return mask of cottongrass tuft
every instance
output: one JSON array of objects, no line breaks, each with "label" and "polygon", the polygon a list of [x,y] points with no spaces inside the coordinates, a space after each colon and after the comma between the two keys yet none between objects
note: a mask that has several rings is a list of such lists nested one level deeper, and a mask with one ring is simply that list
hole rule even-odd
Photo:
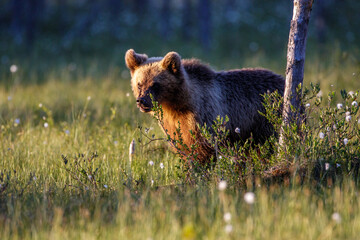
[{"label": "cottongrass tuft", "polygon": [[251,205],[252,204],[255,202],[255,194],[252,192],[248,192],[244,194],[244,199],[246,203]]},{"label": "cottongrass tuft", "polygon": [[233,230],[233,226],[231,224],[227,224],[225,227],[225,232],[228,234],[232,232]]},{"label": "cottongrass tuft", "polygon": [[330,164],[329,163],[325,163],[325,169],[327,172],[330,168]]},{"label": "cottongrass tuft", "polygon": [[220,181],[218,185],[218,189],[221,191],[224,191],[227,187],[227,182],[223,180],[221,181]]},{"label": "cottongrass tuft", "polygon": [[15,73],[19,70],[18,69],[17,65],[11,65],[10,67],[10,71],[11,73]]},{"label": "cottongrass tuft", "polygon": [[333,213],[331,217],[333,221],[334,221],[339,224],[340,222],[341,224],[342,219],[340,214],[338,212],[334,212],[336,213]]},{"label": "cottongrass tuft", "polygon": [[226,222],[230,222],[231,220],[231,213],[228,212],[224,214],[224,221]]},{"label": "cottongrass tuft", "polygon": [[132,158],[135,152],[135,139],[133,139],[130,144],[129,149],[129,160],[131,163],[132,159]]}]

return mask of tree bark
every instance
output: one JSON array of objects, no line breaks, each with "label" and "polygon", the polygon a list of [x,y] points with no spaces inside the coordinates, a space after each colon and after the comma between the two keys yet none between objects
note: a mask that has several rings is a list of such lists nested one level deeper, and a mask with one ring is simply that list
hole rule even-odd
[{"label": "tree bark", "polygon": [[[293,16],[291,22],[287,54],[286,80],[284,96],[283,119],[283,127],[280,134],[279,144],[283,147],[285,142],[284,128],[295,122],[300,126],[301,120],[301,112],[302,107],[301,103],[302,91],[302,86],[304,74],[304,70],[305,54],[308,25],[312,8],[313,0],[294,0]],[[294,108],[294,111],[290,110]]]}]

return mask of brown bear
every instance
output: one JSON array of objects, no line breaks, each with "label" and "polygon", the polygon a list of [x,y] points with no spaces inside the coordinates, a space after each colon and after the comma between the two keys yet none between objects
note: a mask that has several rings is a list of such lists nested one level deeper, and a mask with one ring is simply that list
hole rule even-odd
[{"label": "brown bear", "polygon": [[[273,134],[273,126],[258,112],[264,110],[263,103],[263,95],[277,90],[283,96],[285,82],[283,77],[265,69],[256,68],[252,69],[242,69],[216,72],[206,65],[195,59],[182,59],[178,53],[170,52],[163,57],[148,58],[146,54],[138,54],[131,48],[126,53],[125,58],[126,64],[131,73],[131,84],[133,92],[136,98],[137,106],[142,112],[152,113],[153,104],[150,95],[163,107],[163,128],[173,139],[179,122],[184,143],[188,146],[196,142],[199,146],[197,150],[199,161],[203,163],[208,162],[214,151],[202,137],[198,127],[204,125],[211,126],[218,115],[223,117],[228,116],[229,121],[226,127],[230,130],[229,140],[233,142],[248,139],[251,135],[256,143],[260,143]],[[190,133],[190,129],[195,135],[195,140]]]}]

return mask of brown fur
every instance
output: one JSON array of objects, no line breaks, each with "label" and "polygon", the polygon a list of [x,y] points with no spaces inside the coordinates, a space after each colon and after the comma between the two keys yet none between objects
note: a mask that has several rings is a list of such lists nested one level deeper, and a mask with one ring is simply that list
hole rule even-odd
[{"label": "brown fur", "polygon": [[[263,94],[277,90],[283,94],[285,84],[283,77],[265,69],[245,69],[216,72],[196,59],[184,60],[175,52],[168,53],[165,57],[149,58],[145,55],[136,53],[131,48],[125,55],[126,65],[130,70],[132,78],[131,83],[134,95],[137,99],[137,104],[141,111],[151,113],[152,102],[151,104],[150,92],[162,106],[164,114],[164,127],[173,138],[180,121],[184,143],[189,146],[196,141],[201,145],[198,150],[200,162],[206,162],[214,152],[202,139],[196,124],[211,126],[218,115],[229,117],[229,122],[227,126],[230,131],[230,141],[246,140],[252,135],[256,143],[262,142],[273,133],[273,127],[258,112],[265,110],[262,104]],[[189,132],[191,130],[195,133],[196,139],[192,138]],[[240,133],[235,133],[236,127],[240,128]]]}]

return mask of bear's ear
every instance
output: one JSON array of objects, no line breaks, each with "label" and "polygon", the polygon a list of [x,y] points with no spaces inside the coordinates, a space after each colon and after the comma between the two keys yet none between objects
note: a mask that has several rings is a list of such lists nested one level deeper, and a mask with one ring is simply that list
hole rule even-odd
[{"label": "bear's ear", "polygon": [[137,68],[148,59],[148,56],[144,54],[137,54],[133,49],[130,49],[126,52],[125,56],[125,60],[126,64],[129,69],[132,75],[136,68]]},{"label": "bear's ear", "polygon": [[168,70],[175,75],[180,74],[181,72],[181,58],[179,54],[175,52],[168,52],[170,53],[166,54],[164,58],[162,59],[161,64],[163,68]]}]

